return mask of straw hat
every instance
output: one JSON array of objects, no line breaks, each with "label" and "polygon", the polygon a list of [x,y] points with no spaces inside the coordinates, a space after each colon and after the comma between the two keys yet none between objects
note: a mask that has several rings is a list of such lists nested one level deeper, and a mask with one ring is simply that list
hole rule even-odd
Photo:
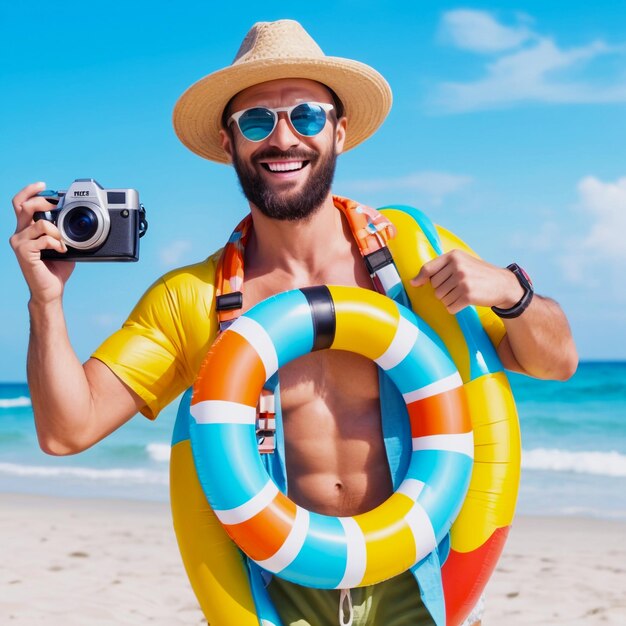
[{"label": "straw hat", "polygon": [[258,22],[250,29],[231,65],[204,77],[186,90],[175,105],[173,116],[174,129],[180,140],[194,153],[211,160],[223,163],[230,162],[221,147],[219,135],[223,110],[234,95],[253,85],[272,80],[286,78],[306,78],[325,84],[335,92],[343,104],[348,121],[345,150],[351,149],[371,136],[385,119],[391,107],[392,97],[389,85],[378,72],[363,63],[343,58],[327,56],[298,22],[291,20],[281,20],[274,22]]}]

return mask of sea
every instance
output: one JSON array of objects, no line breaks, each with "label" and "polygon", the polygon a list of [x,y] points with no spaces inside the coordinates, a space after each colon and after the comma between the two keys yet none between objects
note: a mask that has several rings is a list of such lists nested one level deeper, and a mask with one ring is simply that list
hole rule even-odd
[{"label": "sea", "polygon": [[[567,382],[541,381],[515,374],[509,374],[519,414],[522,437],[522,471],[517,513],[523,515],[579,516],[626,520],[626,362],[582,362],[574,376]],[[171,436],[177,408],[177,401],[167,407],[154,422],[139,415],[107,438],[83,453],[68,457],[50,457],[39,450],[28,387],[25,383],[0,383],[0,492],[43,494],[62,497],[134,499],[168,501],[168,466]]]}]

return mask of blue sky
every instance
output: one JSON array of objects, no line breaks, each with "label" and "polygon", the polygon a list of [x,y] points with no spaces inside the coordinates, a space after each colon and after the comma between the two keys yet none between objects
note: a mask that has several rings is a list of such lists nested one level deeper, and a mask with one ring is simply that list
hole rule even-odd
[{"label": "blue sky", "polygon": [[24,380],[28,333],[27,290],[7,241],[15,226],[9,199],[26,183],[42,179],[52,188],[65,188],[77,177],[93,177],[106,187],[135,187],[148,210],[150,226],[138,264],[80,264],[67,287],[65,301],[70,335],[79,356],[85,360],[100,341],[121,324],[140,294],[162,273],[175,266],[199,260],[222,245],[247,208],[230,168],[200,159],[181,145],[173,132],[170,113],[179,95],[195,80],[230,63],[247,30],[255,21],[290,18],[299,20],[329,55],[353,58],[372,65],[388,79],[394,92],[394,108],[376,136],[340,158],[334,190],[375,207],[395,202],[417,206],[462,237],[489,261],[502,265],[517,260],[532,276],[538,291],[559,300],[570,320],[583,359],[626,359],[626,59],[625,2],[568,3],[521,2],[344,2],[322,3],[102,2],[4,3],[0,9],[1,42],[0,159],[0,226],[5,243],[0,249],[4,294],[0,301],[1,380]]}]

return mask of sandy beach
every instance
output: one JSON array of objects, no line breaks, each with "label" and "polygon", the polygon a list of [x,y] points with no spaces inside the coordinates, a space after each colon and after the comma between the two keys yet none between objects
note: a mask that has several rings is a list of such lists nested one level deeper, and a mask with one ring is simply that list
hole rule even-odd
[{"label": "sandy beach", "polygon": [[[0,494],[1,559],[0,564],[0,624],[89,626],[123,624],[163,626],[201,624],[205,622],[187,581],[177,548],[167,504],[104,499],[84,500],[8,494]],[[518,517],[497,570],[488,587],[484,626],[543,624],[626,624],[626,523],[582,518]]]}]

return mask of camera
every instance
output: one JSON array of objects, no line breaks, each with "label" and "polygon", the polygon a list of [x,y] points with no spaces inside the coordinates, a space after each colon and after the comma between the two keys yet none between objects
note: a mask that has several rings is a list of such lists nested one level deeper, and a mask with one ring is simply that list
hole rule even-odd
[{"label": "camera", "polygon": [[137,261],[139,257],[139,239],[145,234],[147,227],[145,208],[140,204],[137,189],[105,189],[94,179],[87,178],[75,180],[66,191],[44,191],[39,194],[57,207],[51,210],[34,214],[34,221],[44,219],[56,225],[68,249],[66,253],[60,253],[54,250],[42,250],[41,257],[45,259],[76,261]]}]

